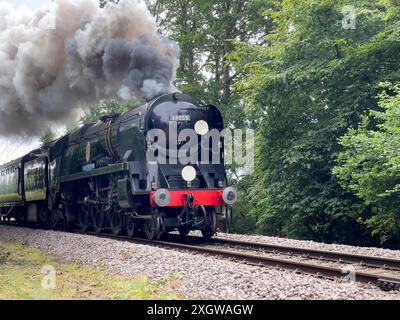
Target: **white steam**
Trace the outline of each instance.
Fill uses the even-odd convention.
[[[143,97],[148,100],[172,90],[178,61],[178,48],[176,44],[158,35],[155,20],[143,3],[131,0],[123,0],[118,4],[108,4],[104,9],[99,8],[98,0],[56,0],[54,5],[36,11],[16,10],[9,4],[0,1],[0,136],[25,135],[38,135],[53,122],[59,122],[73,117],[82,106],[104,99],[118,96],[123,99],[129,99],[135,96]]]

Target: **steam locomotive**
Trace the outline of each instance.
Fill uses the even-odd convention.
[[[217,107],[213,105],[201,106],[190,96],[179,93],[163,95],[123,114],[112,114],[103,118],[97,123],[85,125],[75,131],[20,158],[0,167],[0,219],[9,221],[15,220],[21,225],[30,224],[53,228],[79,228],[83,231],[93,229],[99,233],[109,231],[116,235],[125,233],[132,238],[137,232],[142,232],[151,240],[159,239],[162,235],[177,230],[183,237],[193,230],[200,230],[205,238],[213,237],[217,229],[226,230],[229,224],[231,213],[230,209],[237,199],[237,192],[228,186],[224,162],[224,140],[222,136],[218,142],[220,162],[204,163],[198,158],[191,157],[189,163],[176,162],[171,154],[176,155],[187,140],[177,138],[186,130],[194,130],[200,138],[215,130],[223,131],[223,118]],[[199,154],[209,154],[215,158],[215,144],[211,140],[198,144]],[[150,132],[164,132],[167,143],[163,149],[157,141],[160,137],[150,140]],[[162,154],[165,161],[158,160]],[[171,128],[176,128],[176,135]]]

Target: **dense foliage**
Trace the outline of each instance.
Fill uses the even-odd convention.
[[[378,84],[382,81],[398,81],[400,74],[400,49],[398,15],[399,4],[387,1],[352,1],[356,14],[355,29],[343,28],[344,17],[342,10],[348,1],[321,0],[288,0],[282,2],[279,10],[267,12],[267,16],[275,21],[276,29],[267,38],[267,44],[262,46],[239,43],[235,52],[230,58],[248,75],[237,84],[237,88],[246,99],[247,114],[257,131],[257,169],[253,176],[254,183],[249,192],[251,202],[255,204],[249,212],[258,216],[258,231],[269,234],[336,242],[369,243],[378,241],[363,222],[371,218],[371,207],[348,190],[344,190],[332,174],[336,159],[341,149],[338,139],[346,133],[349,128],[356,126],[365,110],[377,108],[375,97],[379,91]]]
[[[177,87],[206,103],[215,103],[221,107],[230,126],[241,128],[250,127],[256,130],[256,170],[251,176],[238,178],[238,168],[231,168],[231,178],[241,191],[242,202],[235,207],[234,232],[250,232],[334,242],[399,246],[399,180],[398,127],[398,84],[380,96],[382,82],[398,83],[400,77],[400,2],[396,0],[281,0],[220,0],[145,0],[159,25],[161,34],[178,42],[181,49],[181,63],[177,77]],[[90,120],[98,115],[94,107]]]
[[[382,110],[377,111],[371,110],[357,129],[352,129],[339,141],[345,149],[338,157],[338,165],[333,172],[339,177],[341,184],[364,200],[372,209],[372,215],[365,222],[374,235],[378,235],[383,243],[388,242],[395,246],[400,240],[400,122],[400,86],[398,85],[389,86],[385,92],[379,95],[379,105]]]

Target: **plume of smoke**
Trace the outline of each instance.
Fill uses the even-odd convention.
[[[35,11],[20,8],[17,10],[7,3],[0,2],[0,136],[25,135],[40,135],[49,124],[62,122],[75,116],[82,106],[104,99],[118,96],[122,99],[129,99],[136,95],[148,100],[172,90],[178,63],[178,45],[158,35],[155,21],[144,4],[138,1],[123,0],[118,4],[109,3],[101,10],[97,0],[56,0],[54,5]]]

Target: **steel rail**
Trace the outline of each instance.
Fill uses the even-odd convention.
[[[277,258],[227,250],[218,249],[196,245],[162,241],[152,241],[140,238],[130,238],[123,236],[115,236],[107,234],[100,234],[89,232],[77,232],[81,234],[99,236],[101,237],[136,243],[141,243],[161,247],[167,247],[173,249],[187,250],[193,252],[232,259],[238,262],[293,271],[302,274],[307,274],[332,280],[341,279],[345,281],[355,281],[361,283],[375,285],[383,290],[389,291],[396,290],[400,290],[400,278],[382,276],[372,273],[354,271],[352,275],[351,271],[344,268],[333,267],[319,264],[301,262],[289,259]]]
[[[293,271],[297,273],[307,274],[319,277],[327,278],[333,280],[338,279],[342,279],[346,281],[354,281],[366,284],[372,284],[386,291],[396,290],[400,290],[400,278],[382,276],[377,274],[364,272],[357,272],[355,269],[353,274],[349,274],[350,271],[345,268],[341,268],[311,263],[301,262],[290,259],[285,259],[246,253],[237,251],[217,249],[194,244],[187,244],[163,241],[152,241],[141,238],[131,238],[124,236],[115,236],[110,234],[90,232],[72,231],[77,234],[87,235],[135,243],[139,243],[161,247],[165,247],[173,249],[187,250],[196,253],[227,258],[243,263],[252,264],[259,266],[263,266]],[[227,242],[236,244],[249,245],[249,243],[240,241],[226,240]],[[219,237],[210,242],[217,242],[221,240]],[[257,243],[257,246],[264,246],[264,244]],[[318,252],[321,250],[313,250]]]
[[[289,246],[277,245],[261,243],[241,241],[218,238],[214,238],[210,242],[214,244],[217,244],[233,246],[237,246],[245,248],[264,250],[269,252],[290,255],[298,255],[310,259],[323,260],[335,262],[353,264],[382,269],[400,270],[400,259],[354,254],[314,249]]]

